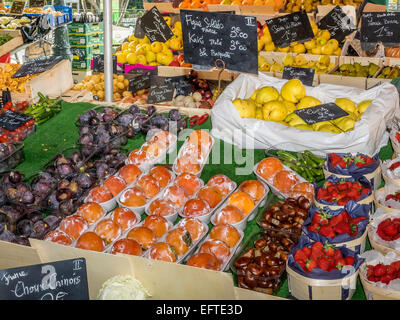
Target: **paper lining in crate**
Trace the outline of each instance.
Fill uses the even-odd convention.
[[[359,267],[363,261],[355,252],[345,247],[337,247],[345,257],[350,256],[354,257],[354,262],[353,266],[345,266],[340,270],[325,271],[319,268],[315,268],[307,274],[294,259],[293,254],[299,249],[311,245],[310,239],[303,235],[300,239],[299,243],[292,248],[287,262],[286,269],[288,276],[288,282],[289,290],[296,299],[303,300],[350,300],[356,290],[356,286],[359,269]]]
[[[348,181],[355,182],[357,181],[361,183],[363,187],[366,187],[370,189],[370,191],[367,196],[362,194],[359,199],[360,200],[355,201],[356,203],[361,204],[370,204],[373,202],[374,198],[374,194],[371,187],[371,183],[364,177],[363,176],[358,179],[351,178],[341,179],[333,175],[330,175],[326,180],[326,182],[332,182],[335,184],[339,183],[339,180],[343,180]],[[315,205],[323,210],[326,206],[327,207],[331,210],[335,210],[340,209],[344,207],[344,205],[338,205],[332,202],[331,203],[324,200],[318,200],[317,197],[318,192],[320,188],[321,187],[316,187],[315,190]]]
[[[327,159],[323,165],[323,171],[326,179],[331,175],[334,175],[339,178],[348,178],[352,177],[356,178],[363,176],[374,186],[374,190],[378,189],[381,183],[381,161],[379,158],[379,153],[371,157],[375,162],[372,164],[366,165],[362,167],[357,167],[354,162],[353,162],[345,168],[341,168],[338,164],[337,166],[332,166],[327,155]],[[343,158],[345,156],[350,156],[354,157],[360,155],[368,156],[361,153],[335,153]]]
[[[380,208],[384,210],[384,211],[388,213],[392,213],[399,212],[400,208],[398,209],[390,207],[384,202],[386,202],[385,198],[387,194],[393,193],[397,191],[400,191],[400,186],[398,186],[394,184],[388,184],[383,187],[379,189],[374,192],[374,203],[376,208]]]
[[[390,264],[395,261],[400,261],[400,256],[392,252],[386,254],[373,250],[365,252],[362,256],[362,258],[365,259],[364,263],[360,266],[359,271],[361,282],[363,286],[365,294],[368,300],[400,300],[400,290],[396,290],[398,286],[398,280],[393,280],[397,282],[397,283],[392,283],[393,281],[389,282],[389,284],[385,284],[381,282],[372,282],[367,279],[367,265],[376,266],[379,262],[385,265]]]
[[[302,229],[303,233],[312,241],[318,241],[325,243],[333,244],[339,247],[344,246],[358,254],[365,252],[365,248],[367,233],[367,228],[369,221],[369,215],[371,204],[358,204],[354,201],[350,201],[345,205],[343,209],[335,210],[329,210],[327,207],[322,211],[333,217],[337,216],[345,211],[349,214],[351,218],[364,218],[356,224],[357,230],[357,234],[353,237],[345,233],[336,235],[334,238],[326,237],[308,229],[311,225],[314,214],[321,211],[319,208],[314,207],[309,210],[309,214],[303,225]]]
[[[395,159],[390,159],[386,160],[381,164],[382,174],[385,184],[394,184],[400,187],[400,177],[398,176],[400,171],[400,158],[398,157],[393,158]]]

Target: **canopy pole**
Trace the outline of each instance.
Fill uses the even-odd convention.
[[[103,5],[104,11],[103,15],[104,27],[104,70],[105,92],[105,101],[109,102],[113,102],[113,72],[112,49],[112,13],[111,0],[103,0]]]

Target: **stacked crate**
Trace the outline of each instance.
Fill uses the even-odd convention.
[[[69,36],[69,40],[73,57],[72,66],[72,70],[79,71],[86,71],[91,69],[91,61],[94,54],[104,54],[104,44],[103,39],[104,33],[103,22],[98,23],[72,23],[68,25]]]

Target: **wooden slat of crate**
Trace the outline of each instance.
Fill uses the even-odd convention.
[[[192,69],[193,68],[180,67],[158,66],[158,75],[164,77],[172,77],[177,76],[188,75]],[[208,71],[198,71],[199,77],[200,79],[213,80],[218,80],[218,76],[219,70],[217,69],[212,69]],[[224,70],[221,75],[221,80],[229,81],[233,81],[235,73],[231,72],[227,70]]]

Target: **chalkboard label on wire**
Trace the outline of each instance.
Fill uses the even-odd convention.
[[[172,100],[174,96],[175,89],[173,84],[169,83],[161,85],[151,85],[150,90],[148,95],[148,99],[147,103],[149,104],[167,102]]]
[[[283,72],[282,78],[285,79],[289,80],[295,78],[300,80],[304,85],[308,86],[312,86],[315,72],[315,70],[311,68],[305,68],[295,67],[285,66]]]
[[[133,92],[131,93],[136,93],[136,92],[141,90],[150,88],[150,84],[151,76],[149,75],[141,75],[139,76],[138,76],[129,80],[129,91]]]
[[[19,15],[23,13],[25,7],[26,1],[13,1],[10,10],[10,14],[14,14]]]
[[[14,131],[23,125],[27,122],[33,118],[29,116],[21,113],[20,113],[9,110],[7,110],[0,114],[0,127],[11,131]]]
[[[306,108],[294,111],[297,115],[309,125],[320,122],[324,121],[328,121],[340,118],[348,115],[348,113],[334,103],[328,103],[326,104],[322,104],[314,107]]]
[[[94,54],[93,57],[93,66],[92,68],[93,72],[105,73],[104,72],[104,54]],[[113,73],[117,73],[117,57],[113,55],[112,57],[113,61]]]
[[[22,76],[37,74],[49,70],[63,60],[63,56],[49,56],[51,57],[39,58],[30,60],[24,63],[17,71],[12,77],[13,78],[24,77]]]
[[[141,18],[137,18],[134,32],[134,35],[136,38],[143,39],[146,35],[143,30],[141,26]]]
[[[311,40],[314,36],[311,25],[308,18],[307,14],[303,11],[299,11],[279,17],[271,19],[266,20],[266,21],[273,43],[280,48],[289,46],[293,42],[305,42]]]
[[[362,14],[361,31],[361,46],[364,51],[371,45],[376,43],[381,42],[386,46],[392,47],[400,45],[400,12],[370,12]]]
[[[140,25],[143,30],[144,34],[147,36],[151,43],[158,41],[161,42],[165,42],[170,39],[173,35],[173,33],[168,25],[165,21],[163,17],[155,6],[140,18]]]
[[[187,76],[177,76],[175,77],[171,77],[165,78],[164,82],[173,84],[176,90],[176,95],[182,95],[187,96],[191,94],[192,92],[192,86]]]
[[[332,38],[336,39],[339,42],[343,41],[346,36],[350,34],[357,29],[350,19],[341,8],[340,6],[337,6],[333,9],[318,22],[318,27],[323,30],[328,30]]]
[[[88,285],[87,279],[86,262],[84,258],[73,259],[22,267],[0,270],[0,300],[89,300]]]
[[[207,12],[188,10],[180,10],[180,15],[182,26],[183,40],[183,44],[185,56],[185,62],[195,65],[206,66],[210,68],[214,67],[216,59],[222,59],[225,63],[226,68],[233,71],[245,72],[249,73],[258,74],[257,24],[256,17],[229,14],[214,12]]]

